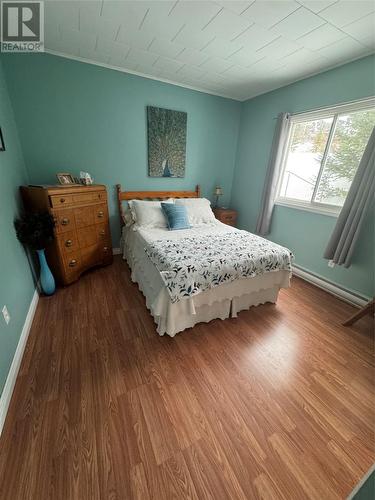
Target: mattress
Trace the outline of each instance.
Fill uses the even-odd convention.
[[[146,299],[146,305],[152,315],[157,326],[157,332],[161,335],[167,334],[172,337],[178,332],[189,328],[202,321],[208,322],[216,318],[224,319],[230,317],[235,317],[240,310],[247,309],[251,306],[267,302],[276,302],[280,288],[288,287],[290,283],[290,271],[283,271],[266,272],[259,276],[238,279],[230,283],[223,284],[198,294],[173,303],[159,272],[148,256],[145,249],[157,241],[166,240],[176,240],[188,237],[209,237],[213,235],[218,235],[239,230],[218,222],[195,227],[187,230],[171,231],[161,228],[150,228],[124,227],[121,244],[123,258],[126,259],[131,269],[131,280],[136,282]]]

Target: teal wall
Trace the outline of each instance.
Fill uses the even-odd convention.
[[[82,169],[94,175],[95,182],[107,184],[110,195],[110,209],[112,233],[114,246],[119,247],[119,225],[115,200],[114,184],[121,183],[127,190],[192,189],[197,182],[201,185],[203,196],[210,197],[216,183],[224,187],[224,204],[229,202],[236,153],[241,104],[238,102],[119,72],[50,55],[12,55],[4,56],[4,65],[15,113],[27,168],[31,183],[55,183],[55,172],[70,172],[77,176]],[[186,175],[184,179],[156,179],[147,177],[147,150],[146,105],[154,105],[188,112]]]
[[[297,112],[359,98],[374,94],[374,57],[368,57],[242,103],[155,81],[49,55],[12,55],[1,55],[0,68],[0,125],[3,130],[7,151],[0,154],[0,308],[7,303],[12,319],[7,327],[0,316],[0,391],[4,384],[34,290],[34,285],[23,249],[17,242],[13,228],[13,219],[18,210],[18,185],[25,183],[55,183],[55,172],[64,171],[77,175],[81,169],[92,173],[96,182],[106,184],[109,190],[112,233],[114,245],[118,247],[119,231],[114,185],[119,182],[127,189],[191,189],[199,182],[204,196],[211,197],[214,186],[219,183],[224,189],[223,205],[231,202],[239,211],[241,227],[254,231],[276,118],[280,111]],[[328,268],[322,254],[335,222],[334,218],[284,207],[276,207],[270,238],[293,249],[299,265],[347,288],[369,296],[373,294],[374,218],[369,215],[350,269]],[[147,176],[146,105],[152,105],[187,111],[188,122],[186,178],[182,179],[152,179]]]
[[[236,164],[232,187],[232,204],[239,212],[239,223],[242,228],[254,231],[256,223],[275,125],[275,119],[279,113],[284,111],[294,113],[375,95],[374,74],[374,57],[370,56],[260,96],[243,103]],[[269,239],[289,247],[296,255],[295,263],[321,276],[346,288],[368,296],[374,295],[374,215],[370,213],[363,228],[353,260],[353,264],[348,270],[338,266],[332,269],[327,266],[327,261],[322,258],[324,249],[336,221],[333,217],[315,214],[299,210],[276,205]]]
[[[0,393],[2,392],[26,316],[34,290],[34,286],[31,273],[26,256],[22,247],[18,242],[13,227],[13,220],[19,209],[18,186],[27,182],[27,177],[13,113],[7,90],[0,59],[0,124],[3,134],[6,150],[0,153],[0,198],[1,202],[0,217],[0,311],[5,303],[12,318],[8,326],[0,315]]]

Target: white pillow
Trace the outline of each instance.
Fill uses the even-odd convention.
[[[131,200],[131,208],[135,213],[135,221],[139,226],[146,227],[160,227],[162,228],[167,227],[167,221],[161,207],[161,201],[153,201],[135,200]],[[165,203],[174,203],[173,199],[162,200]]]
[[[174,199],[175,204],[180,205],[186,206],[188,214],[189,221],[191,225],[195,226],[205,224],[212,223],[216,221],[216,219],[210,206],[211,204],[209,200],[205,198],[183,198],[179,199]]]

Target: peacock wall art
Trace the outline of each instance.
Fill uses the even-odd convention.
[[[187,113],[180,111],[148,106],[147,111],[148,135],[148,156],[149,176],[154,177],[185,177],[186,144],[187,124]]]

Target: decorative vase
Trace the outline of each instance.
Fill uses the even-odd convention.
[[[40,266],[40,281],[43,292],[47,295],[52,295],[55,291],[55,281],[47,262],[44,249],[39,249],[41,250],[37,250]]]

